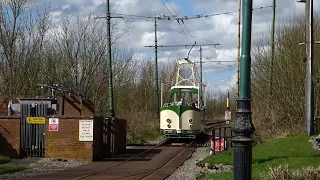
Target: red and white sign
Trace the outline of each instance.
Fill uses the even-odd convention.
[[[49,118],[49,131],[58,131],[59,127],[59,118]]]
[[[225,148],[225,139],[223,138],[220,139],[216,137],[217,138],[213,141],[212,139],[211,142],[211,147],[212,151],[214,148],[214,151],[223,151]]]

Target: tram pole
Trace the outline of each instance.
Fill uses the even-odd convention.
[[[110,22],[111,18],[110,13],[110,4],[109,0],[107,0],[106,4],[107,14],[106,13],[107,19],[107,35],[108,53],[108,79],[109,97],[109,113],[111,118],[113,119],[115,118],[114,103],[113,86],[112,63],[111,38],[111,33]]]
[[[253,0],[242,0],[242,18],[243,22],[242,31],[241,56],[240,65],[240,79],[239,96],[237,99],[236,122],[232,128],[232,132],[236,135],[232,140],[234,147],[234,180],[250,180],[252,176],[252,143],[253,141],[251,136],[255,130],[251,117],[251,87],[251,79],[250,74],[251,58],[250,54],[251,48],[251,38],[252,16],[252,6]]]
[[[158,49],[157,42],[157,24],[156,17],[154,22],[155,32],[155,82],[156,94],[155,92],[156,100],[156,111],[158,115],[160,111],[159,106],[159,91],[158,74],[158,52],[157,47]]]
[[[203,79],[202,68],[202,46],[200,46],[200,85],[201,83],[200,88],[200,103],[203,104],[202,100],[203,101],[202,83],[203,81],[202,77]]]
[[[270,75],[269,90],[270,99],[272,95],[272,91],[273,75],[273,65],[275,57],[274,58],[275,45],[274,41],[275,37],[275,19],[276,13],[275,15],[276,11],[276,0],[273,0],[273,9],[272,20],[271,37],[271,53],[270,70]]]
[[[307,114],[306,112],[307,126],[307,135],[309,136],[314,135],[314,99],[313,78],[313,45],[314,41],[313,28],[313,0],[306,0],[306,21],[308,25],[306,27],[306,49],[307,57],[306,76],[307,80],[306,93],[307,98],[306,99],[307,101],[306,106]]]
[[[236,98],[240,97],[239,96],[239,84],[240,74],[239,76],[240,68],[240,29],[241,25],[240,27],[241,23],[240,25],[241,17],[241,0],[238,0],[238,44],[237,59],[237,93]]]
[[[318,41],[314,42],[313,25],[313,0],[300,0],[296,2],[306,3],[305,4],[305,18],[306,24],[305,28],[306,28],[305,38],[306,42],[304,43],[299,43],[300,45],[305,44],[306,46],[306,78],[305,90],[306,106],[306,115],[307,133],[305,133],[309,136],[314,135],[314,100],[313,69],[313,52],[314,46],[313,48],[314,43],[319,43]]]

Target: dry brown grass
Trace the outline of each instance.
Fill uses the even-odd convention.
[[[268,180],[319,180],[320,178],[320,167],[316,168],[312,167],[305,168],[301,170],[295,170],[289,169],[287,165],[282,165],[272,168],[269,169],[269,174],[263,179]]]
[[[159,117],[157,117],[154,113],[144,112],[136,112],[132,113],[124,114],[119,115],[127,120],[127,142],[130,143],[138,143],[147,141],[152,140],[158,138],[161,134],[160,135],[159,121]]]

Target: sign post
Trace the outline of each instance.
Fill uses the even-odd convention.
[[[49,118],[49,131],[58,131],[59,127],[59,118]]]

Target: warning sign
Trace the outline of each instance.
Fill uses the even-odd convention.
[[[26,120],[28,124],[45,124],[45,117],[26,117]]]
[[[231,111],[225,111],[225,118],[226,122],[227,120],[231,120]]]
[[[214,151],[223,151],[225,148],[225,140],[224,138],[220,138],[220,139],[216,137],[217,138],[213,141],[212,139],[211,142],[211,147],[212,151],[214,148]]]
[[[79,141],[93,141],[93,120],[79,120]]]
[[[49,131],[58,131],[59,127],[59,118],[49,118]]]

